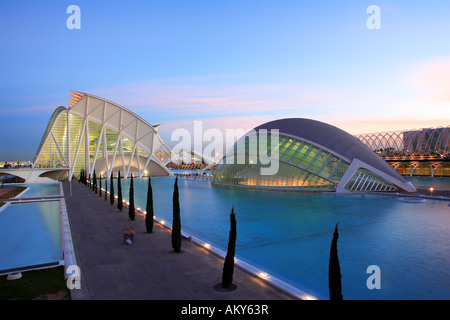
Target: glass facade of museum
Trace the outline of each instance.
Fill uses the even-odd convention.
[[[359,169],[358,171],[346,185],[345,188],[350,191],[364,191],[381,192],[398,191],[398,188],[393,184],[366,169]]]
[[[247,137],[239,139],[235,144],[232,151],[228,153],[216,170],[213,177],[213,184],[220,186],[255,187],[274,189],[290,189],[302,191],[334,191],[341,178],[349,166],[349,162],[335,154],[318,146],[300,139],[280,134],[278,143],[272,147],[270,137],[267,138],[267,149],[265,153],[259,150],[260,144],[258,138]],[[266,156],[274,161],[279,160],[279,167],[277,173],[272,175],[261,175],[261,168],[267,167],[268,162],[260,158]],[[226,159],[231,156],[234,159]]]
[[[402,191],[415,192],[414,187],[408,184],[390,165],[380,158],[359,140],[347,133],[333,126],[313,120],[298,118],[290,118],[271,121],[256,128],[243,137],[239,138],[219,164],[214,172],[212,181],[215,186],[226,187],[270,190],[310,192],[391,192]],[[271,133],[275,129],[276,134],[273,139]]]
[[[58,107],[51,117],[35,157],[33,164],[35,168],[67,168],[70,176],[78,176],[82,169],[92,173],[96,170],[104,176],[109,177],[112,172],[120,170],[125,177],[133,172],[140,176],[153,174],[158,175],[171,175],[165,165],[170,159],[170,149],[158,135],[157,129],[130,111],[112,102],[91,95],[72,92],[74,97],[69,108],[63,107]]]

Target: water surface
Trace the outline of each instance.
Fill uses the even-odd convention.
[[[209,180],[179,179],[179,185],[182,229],[226,251],[229,231],[229,213],[234,205],[237,222],[237,241],[236,256],[260,267],[290,283],[310,288],[320,295],[328,297],[328,263],[331,240],[335,225],[339,223],[338,251],[342,275],[343,294],[345,299],[450,299],[450,208],[447,201],[427,200],[422,203],[405,203],[392,196],[362,195],[312,194],[252,191],[213,187]],[[172,222],[173,177],[152,178],[155,217]],[[148,178],[134,179],[136,207],[145,208]],[[369,290],[366,285],[368,277],[367,268],[372,265],[380,266],[381,273],[381,290]],[[129,180],[122,180],[124,198],[128,199]]]

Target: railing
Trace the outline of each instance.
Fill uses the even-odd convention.
[[[174,175],[179,177],[182,178],[199,179],[213,180],[212,179],[212,175],[210,174],[206,174],[188,173],[174,173]]]

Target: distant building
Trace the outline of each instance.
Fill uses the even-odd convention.
[[[374,152],[388,162],[399,172],[403,175],[414,176],[450,176],[450,126],[445,127],[433,128],[425,128],[417,130],[407,130],[391,132],[373,133],[357,135],[356,137],[364,143]]]

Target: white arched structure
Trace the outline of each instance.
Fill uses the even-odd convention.
[[[159,136],[157,130],[158,126],[152,126],[146,121],[129,110],[113,102],[85,93],[71,91],[71,97],[69,103],[69,108],[61,107],[57,108],[52,116],[45,132],[33,164],[34,168],[67,168],[69,181],[73,176],[78,176],[83,168],[89,175],[95,171],[97,176],[109,177],[113,171],[115,176],[120,169],[122,176],[126,178],[132,173],[137,176],[167,176],[172,174],[166,165],[170,160],[170,149]]]
[[[355,136],[380,156],[387,158],[430,159],[443,158],[450,154],[450,126],[445,127],[431,128],[424,128],[417,130],[405,130],[401,131],[361,134]]]

